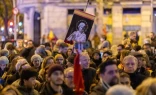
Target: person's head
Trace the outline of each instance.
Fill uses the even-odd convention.
[[[75,56],[69,56],[67,59],[67,65],[66,63],[67,67],[73,67],[74,63],[74,60]]]
[[[136,32],[130,32],[129,36],[131,40],[136,41]]]
[[[152,40],[155,36],[154,32],[150,32],[149,35],[149,36]]]
[[[112,86],[119,83],[119,72],[117,67],[117,63],[114,61],[110,59],[111,60],[108,60],[102,63],[99,67],[100,79],[111,86]]]
[[[25,66],[23,65],[28,64],[27,60],[23,58],[19,58],[17,61],[16,65],[15,63],[15,68],[18,73],[22,66]]]
[[[138,65],[138,61],[137,58],[133,57],[135,56],[129,55],[125,57],[122,62],[124,69],[125,72],[130,73],[134,73],[136,70]]]
[[[146,50],[150,50],[151,48],[151,44],[147,43],[143,45],[143,49]]]
[[[116,85],[112,87],[106,92],[106,95],[135,95],[134,91],[131,89],[125,86],[121,85]],[[142,95],[141,93],[140,95]]]
[[[142,85],[139,85],[136,89],[136,94],[134,95],[156,95],[156,89],[155,91],[156,85],[156,79],[154,78],[150,78],[145,80],[140,84]]]
[[[65,43],[61,43],[59,47],[59,52],[62,53],[66,54],[68,49],[68,45]]]
[[[73,89],[74,87],[73,76],[74,78],[74,68],[73,67],[69,67],[64,70],[65,79],[65,83],[68,87]]]
[[[36,78],[38,75],[37,71],[33,68],[28,68],[23,70],[22,70],[20,74],[21,85],[25,86],[27,88],[34,88],[34,87],[36,83]]]
[[[4,56],[8,57],[9,55],[9,51],[4,49],[3,48],[0,52],[0,56]]]
[[[89,67],[90,62],[90,58],[87,52],[82,52],[80,55],[80,64],[82,69],[88,69]]]
[[[104,62],[107,58],[112,56],[112,55],[111,51],[106,50],[106,51],[103,52],[103,56],[102,59]]]
[[[53,64],[49,67],[48,72],[48,81],[53,85],[59,86],[63,84],[64,78],[64,72],[63,74],[64,71],[62,66],[58,64]]]
[[[34,45],[32,40],[28,40],[27,43],[27,47],[33,47]]]
[[[52,64],[54,64],[54,58],[52,56],[49,56],[45,57],[42,63],[41,68],[43,69],[51,65]]]
[[[126,86],[131,87],[131,85],[130,76],[126,73],[121,73],[120,76],[120,83]]]
[[[58,64],[62,65],[64,61],[64,59],[62,55],[61,54],[57,54],[54,59],[55,63]]]
[[[100,60],[101,59],[101,55],[99,51],[95,51],[94,53],[93,51],[92,58],[94,60]]]
[[[67,51],[67,56],[71,56],[73,52],[73,50],[69,48]]]
[[[2,95],[22,95],[14,86],[10,85],[6,86],[2,91]]]
[[[143,62],[144,58],[143,59],[143,54],[142,54],[138,52],[134,52],[129,54],[132,55],[137,58],[138,62],[138,64],[137,68],[141,68],[143,66]]]
[[[37,54],[36,54],[32,56],[31,59],[32,65],[36,68],[40,68],[40,67],[42,60],[41,56]]]
[[[1,58],[0,56],[0,69],[3,70],[6,68],[7,64],[9,64],[9,61],[7,57],[6,56],[2,56]]]
[[[120,44],[117,46],[117,50],[119,53],[124,49],[124,45]]]
[[[46,57],[47,55],[47,53],[45,49],[45,46],[41,45],[40,46],[36,48],[35,53],[36,54],[40,55],[42,58]]]
[[[121,52],[120,59],[121,63],[123,61],[124,57],[128,56],[130,53],[130,51],[128,50],[122,50]]]
[[[22,39],[18,39],[16,43],[18,48],[19,46],[20,48],[23,47],[23,43],[24,44]]]
[[[80,24],[79,22],[78,29],[81,33],[82,32],[84,31],[85,27],[86,26],[84,22],[81,22]]]

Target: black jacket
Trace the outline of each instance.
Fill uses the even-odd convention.
[[[95,86],[91,92],[91,94],[89,95],[105,95],[106,93],[109,88],[110,87],[103,86],[101,82],[99,82],[97,86]]]
[[[19,92],[23,95],[40,95],[38,91],[32,88],[33,89],[29,89],[21,85],[21,84],[20,82],[18,86],[17,84],[17,88]]]
[[[146,77],[146,76],[143,75],[135,72],[136,73],[126,73],[130,76],[131,84],[131,85],[133,88],[134,89],[138,88],[136,87],[139,86]]]
[[[57,92],[53,90],[53,87],[52,89],[49,82],[45,82],[47,83],[44,83],[40,92],[40,95],[57,95],[58,93]],[[71,91],[73,90],[64,85],[62,85],[63,91],[63,95],[74,95],[73,91]]]
[[[83,78],[84,79],[85,91],[89,93],[90,87],[93,82],[94,77],[95,79],[96,74],[96,70],[92,68],[90,68],[82,70]]]

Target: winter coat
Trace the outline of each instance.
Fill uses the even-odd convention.
[[[102,85],[101,81],[100,83],[99,81],[98,85],[93,88],[93,90],[92,90],[90,95],[105,95],[107,91],[109,88],[110,87],[105,84],[106,85]]]
[[[90,87],[93,82],[94,77],[95,79],[96,74],[96,70],[92,68],[90,68],[82,70],[83,78],[84,79],[85,91],[89,93],[89,91]]]
[[[29,89],[25,87],[20,84],[17,86],[18,91],[23,95],[40,95],[38,91],[32,88],[33,89]]]
[[[49,82],[45,82],[43,85],[41,90],[40,91],[40,95],[56,95],[59,93],[55,91],[54,91],[53,87],[52,89]],[[73,91],[71,90],[73,89],[71,89],[66,86],[62,85],[63,93],[63,95],[74,95]]]

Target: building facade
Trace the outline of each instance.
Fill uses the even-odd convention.
[[[140,36],[140,43],[142,43],[142,39],[146,37],[149,31],[150,32],[156,32],[156,27],[154,27],[156,24],[156,11],[155,7],[156,3],[156,0],[103,0],[103,16],[101,19],[96,17],[94,25],[91,31],[90,39],[92,39],[96,31],[99,35],[101,35],[106,31],[110,36],[108,37],[110,41],[114,44],[119,44],[123,38],[122,36],[124,32],[135,31],[139,31]],[[64,39],[67,33],[70,23],[74,9],[78,9],[83,11],[85,9],[87,0],[17,0],[17,7],[20,11],[20,13],[24,14],[24,32],[27,36],[26,35],[27,39],[32,39],[32,40],[40,42],[41,37],[44,35],[48,35],[50,31],[54,31],[52,32],[58,37],[56,38]],[[97,3],[99,0],[95,1],[91,0],[91,2],[88,6],[86,12],[93,15],[97,15],[99,11],[96,9],[98,8]],[[99,31],[97,27],[98,27],[98,20],[101,20],[102,18],[102,27],[101,27],[103,31]]]

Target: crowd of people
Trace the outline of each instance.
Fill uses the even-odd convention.
[[[156,37],[154,33],[150,32],[148,36],[144,39],[142,47],[138,43],[139,37],[137,32],[130,32],[128,37],[124,39],[119,45],[111,45],[109,41],[108,42],[105,36],[101,36],[101,41],[99,45],[92,47],[92,45],[84,49],[81,48],[81,52],[75,52],[75,46],[67,43],[60,39],[55,42],[46,42],[39,46],[35,46],[32,40],[28,40],[25,44],[22,39],[17,40],[15,45],[9,42],[5,44],[5,46],[0,52],[0,95],[156,95],[156,79],[154,78],[156,75],[156,50],[155,52],[156,44]],[[81,93],[75,90],[75,86],[79,84],[74,84],[75,76],[77,76],[75,72],[75,58],[78,54],[80,55],[79,60],[81,71],[76,73],[82,73],[83,82],[84,88]]]

